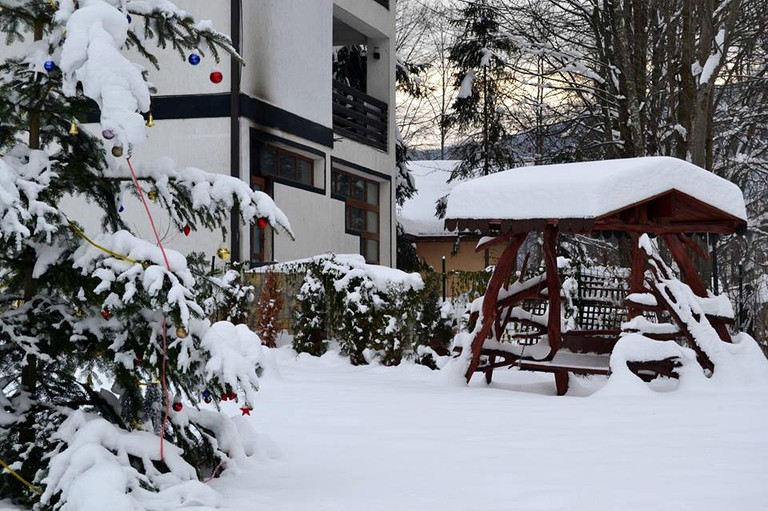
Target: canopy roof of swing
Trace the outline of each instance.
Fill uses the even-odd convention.
[[[557,225],[561,232],[584,233],[601,231],[644,232],[655,234],[690,233],[711,233],[728,234],[745,231],[747,223],[744,197],[738,186],[689,162],[669,157],[645,157],[639,158],[610,160],[515,168],[461,183],[453,188],[448,199],[445,225],[448,230],[477,231],[485,234],[496,233],[540,231],[548,224]]]

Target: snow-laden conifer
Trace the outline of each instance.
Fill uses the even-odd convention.
[[[238,179],[193,168],[181,168],[167,158],[132,166],[124,156],[137,154],[146,138],[145,116],[151,108],[150,89],[142,63],[129,60],[136,52],[153,66],[159,62],[150,54],[154,45],[175,50],[183,57],[193,50],[218,58],[219,50],[237,57],[228,38],[166,0],[66,0],[54,1],[0,0],[0,27],[17,56],[0,62],[0,399],[0,457],[35,487],[27,488],[13,478],[0,477],[0,494],[63,509],[174,509],[188,505],[217,505],[216,493],[198,481],[254,451],[244,447],[231,420],[215,411],[196,408],[202,397],[238,393],[251,404],[255,398],[261,346],[258,337],[243,326],[225,322],[212,323],[206,316],[205,269],[172,250],[161,250],[154,241],[136,238],[122,218],[119,209],[123,195],[154,193],[177,229],[223,228],[234,209],[245,223],[264,217],[272,226],[290,234],[289,221],[266,194],[255,192]],[[99,232],[84,232],[82,215],[100,211],[103,229]],[[92,207],[65,211],[60,204],[68,196]],[[180,402],[167,413],[160,386],[165,380],[168,400]],[[226,277],[215,282],[220,289],[232,281]],[[99,123],[86,125],[96,111]]]

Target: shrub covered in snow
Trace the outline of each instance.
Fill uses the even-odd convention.
[[[295,319],[294,349],[316,355],[323,354],[329,339],[334,338],[338,340],[342,350],[355,365],[368,363],[367,353],[374,353],[384,365],[394,365],[400,362],[404,354],[413,344],[416,322],[420,308],[419,292],[424,286],[419,274],[409,274],[390,268],[366,264],[361,256],[348,256],[326,255],[293,264],[292,271],[304,272],[305,277],[299,293]]]

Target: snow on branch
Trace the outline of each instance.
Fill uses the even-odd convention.
[[[80,0],[79,8],[70,13],[65,6],[61,6],[57,14],[57,21],[66,22],[66,33],[61,50],[59,65],[63,74],[63,93],[68,96],[76,96],[78,83],[82,85],[83,94],[96,102],[100,108],[102,129],[113,131],[115,145],[129,147],[144,142],[146,138],[145,118],[138,112],[147,112],[150,108],[150,95],[149,86],[142,75],[143,69],[126,58],[121,51],[126,42],[128,31],[128,20],[124,14],[103,0]]]
[[[76,410],[61,426],[55,437],[68,445],[65,450],[53,456],[47,476],[43,480],[45,491],[41,499],[42,504],[53,504],[57,495],[66,503],[61,509],[102,509],[107,502],[111,511],[175,509],[191,506],[203,506],[218,507],[220,496],[213,489],[197,480],[196,470],[182,458],[182,450],[166,441],[163,462],[171,471],[163,474],[154,464],[160,461],[158,437],[148,432],[122,430],[104,419]],[[134,463],[143,467],[141,472],[135,468]]]
[[[22,241],[40,233],[48,237],[57,229],[56,224],[50,222],[50,216],[58,216],[58,211],[39,199],[40,194],[49,186],[54,176],[46,153],[42,151],[29,151],[19,146],[0,159],[0,241],[15,239],[16,249],[21,250]]]
[[[158,193],[159,198],[169,212],[173,221],[180,227],[189,224],[194,228],[197,220],[205,227],[211,227],[215,224],[223,224],[229,216],[231,209],[235,206],[243,222],[251,223],[260,218],[266,218],[273,227],[287,233],[293,240],[294,236],[287,217],[267,194],[259,191],[254,191],[242,180],[229,176],[208,172],[192,167],[178,169],[171,158],[160,158],[149,162],[135,165],[134,169],[139,180],[149,179],[153,181]],[[126,180],[125,188],[130,189],[133,185],[129,183],[130,173],[126,166],[103,171],[104,175],[108,177]]]

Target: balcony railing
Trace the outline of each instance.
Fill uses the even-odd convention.
[[[387,152],[388,144],[388,104],[367,95],[340,82],[334,80],[332,96],[333,104],[333,127],[335,132],[345,137]]]

